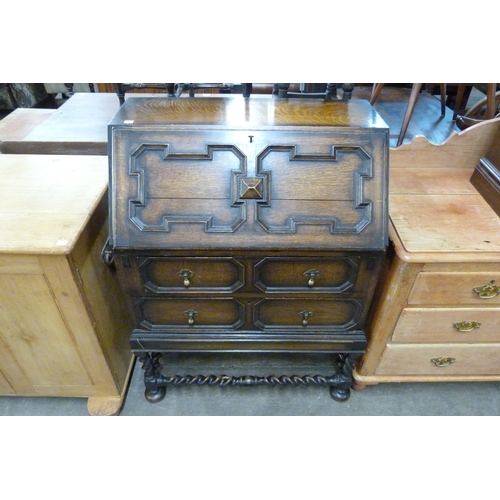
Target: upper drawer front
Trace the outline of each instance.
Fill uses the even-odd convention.
[[[450,345],[446,344],[422,345],[388,344],[376,369],[376,375],[421,375],[435,377],[454,375],[500,375],[500,344],[456,344]]]
[[[260,329],[296,329],[303,333],[323,331],[328,332],[345,332],[360,326],[363,307],[361,303],[355,300],[315,299],[277,299],[265,299],[255,303],[253,312],[254,324]]]
[[[384,250],[388,241],[387,170],[388,154],[386,129],[367,131],[346,129],[303,131],[249,130],[170,130],[130,128],[112,130],[111,179],[111,238],[115,248],[191,248],[195,245],[207,249],[242,248],[317,248],[334,249],[338,248]]]
[[[392,342],[403,343],[429,343],[433,342],[450,343],[479,342],[500,342],[500,307],[480,308],[454,308],[404,308],[392,335]]]
[[[184,333],[201,328],[205,329],[237,329],[243,324],[244,316],[244,306],[238,301],[230,298],[210,299],[140,298],[135,303],[135,309],[138,326],[147,330],[174,330]]]
[[[200,292],[209,292],[213,291],[222,292],[235,292],[244,284],[244,266],[236,260],[231,258],[176,258],[150,257],[138,259],[138,267],[141,278],[141,290],[157,294]]]
[[[470,272],[443,273],[439,272],[422,272],[417,278],[409,296],[408,303],[413,304],[467,305],[479,306],[500,304],[500,287],[497,291],[495,285],[500,283],[500,273],[496,272],[489,273],[485,272],[470,273]],[[489,285],[493,280],[494,282],[487,290],[481,288]]]
[[[356,283],[359,270],[359,258],[339,257],[337,258],[314,259],[304,258],[265,258],[254,267],[254,282],[256,287],[265,292],[319,292],[340,293],[348,291],[357,291]]]

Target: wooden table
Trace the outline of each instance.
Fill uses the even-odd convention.
[[[0,121],[0,144],[5,141],[20,141],[35,128],[57,111],[56,109],[34,108],[17,108],[2,119]]]
[[[423,138],[417,138],[411,143],[391,151],[390,190],[390,235],[394,250],[389,255],[384,279],[379,283],[378,302],[371,311],[367,329],[368,341],[367,351],[357,365],[353,373],[356,389],[381,382],[408,382],[485,381],[500,380],[500,289],[496,285],[500,285],[500,219],[469,181],[480,158],[488,155],[497,158],[500,152],[500,118],[482,123],[453,136],[443,145],[435,146]]]
[[[0,155],[0,228],[0,395],[80,397],[88,398],[89,413],[97,415],[117,414],[122,404],[133,360],[128,341],[131,323],[114,271],[104,263],[100,254],[108,238],[107,205],[108,164],[106,156]]]
[[[44,121],[21,137],[11,137],[0,142],[0,152],[4,154],[70,154],[93,155],[107,155],[107,125],[120,106],[117,94],[107,93],[76,93],[69,100],[56,110],[50,110],[52,113]]]

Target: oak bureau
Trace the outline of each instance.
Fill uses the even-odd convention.
[[[329,386],[332,397],[342,402],[349,397],[354,359],[363,353],[366,343],[364,325],[388,241],[388,128],[367,101],[331,102],[234,96],[206,98],[129,98],[109,124],[110,194],[110,238],[107,252],[116,267],[121,285],[132,302],[136,322],[130,337],[131,348],[143,363],[147,400],[161,401],[169,384],[202,383],[226,385],[289,384],[315,384]],[[168,352],[205,352],[332,353],[333,376],[275,377],[169,376],[163,375],[159,357]]]

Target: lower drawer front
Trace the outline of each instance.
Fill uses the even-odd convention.
[[[355,300],[315,299],[289,298],[281,299],[265,299],[256,303],[254,307],[254,324],[261,329],[278,328],[297,329],[305,333],[309,330],[342,331],[346,331],[359,325],[362,309],[362,303]]]
[[[244,307],[239,301],[229,298],[211,299],[170,299],[142,298],[135,303],[136,315],[140,326],[147,330],[166,330],[170,329],[191,331],[201,328],[226,328],[235,329],[243,325]]]
[[[379,375],[421,375],[438,377],[452,375],[500,375],[500,343],[491,344],[456,344],[452,345],[444,344],[422,344],[418,345],[400,344],[391,344],[387,345],[375,373]]]
[[[473,343],[486,342],[500,342],[500,308],[494,307],[490,308],[404,308],[392,335],[392,343],[429,343],[433,342],[440,343],[460,343],[469,342]]]

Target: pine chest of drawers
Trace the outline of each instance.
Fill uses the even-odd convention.
[[[367,102],[331,102],[261,98],[196,98],[173,99],[145,98],[127,100],[109,125],[110,189],[110,250],[123,289],[132,301],[136,323],[130,339],[132,351],[140,357],[145,371],[146,397],[153,402],[161,399],[172,379],[161,374],[158,359],[165,352],[233,351],[327,353],[340,354],[340,371],[329,377],[319,376],[305,380],[330,386],[332,397],[339,400],[348,399],[353,361],[366,348],[364,325],[388,240],[387,172],[388,160],[388,128]],[[248,376],[220,382],[250,385],[269,381]]]
[[[487,381],[500,380],[500,232],[500,219],[471,183],[470,179],[479,160],[494,146],[499,153],[500,119],[479,125],[453,137],[445,144],[437,146],[422,141],[391,151],[390,238],[393,244],[388,252],[386,278],[379,281],[380,288],[366,328],[369,341],[366,354],[359,360],[353,374],[356,388],[383,382],[406,382]]]

